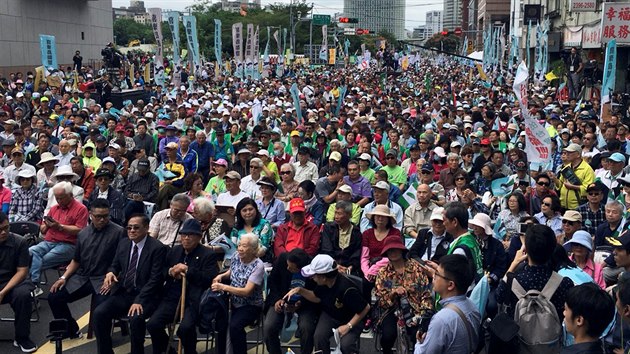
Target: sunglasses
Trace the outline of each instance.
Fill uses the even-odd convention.
[[[139,230],[140,228],[140,226],[134,225],[133,226],[131,225],[129,226],[127,226],[126,229],[130,231],[131,230]]]
[[[551,207],[552,204],[551,203],[547,203],[543,202],[542,205],[549,207]]]
[[[387,156],[386,159],[389,160],[393,160],[397,158],[393,156],[392,156]]]
[[[591,192],[587,194],[590,196],[599,196],[602,194],[598,192]]]
[[[280,174],[283,175],[289,175],[292,173],[289,171],[281,171]]]
[[[550,185],[550,183],[541,182],[537,182],[538,185],[541,186],[549,187]]]
[[[457,181],[464,180],[466,179],[463,177],[459,177],[454,179]]]
[[[429,171],[424,170],[420,172],[422,173],[420,174],[427,175],[428,175],[432,173],[433,172]]]

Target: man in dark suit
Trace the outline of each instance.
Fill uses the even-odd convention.
[[[201,244],[202,232],[200,222],[194,219],[189,219],[184,222],[179,233],[182,245],[178,245],[169,251],[167,259],[168,267],[163,297],[156,311],[151,317],[147,325],[147,329],[151,336],[153,353],[158,354],[169,352],[168,336],[164,330],[166,325],[172,322],[175,317],[182,293],[182,280],[184,276],[187,282],[185,310],[183,319],[181,321],[176,335],[181,339],[185,354],[196,353],[196,345],[197,333],[196,328],[201,297],[204,291],[210,287],[212,280],[219,272],[218,261],[222,255],[212,251]]]
[[[77,323],[72,316],[68,304],[90,295],[94,296],[94,305],[97,306],[108,298],[100,293],[100,289],[118,245],[119,241],[124,238],[125,233],[123,228],[110,220],[109,202],[105,199],[96,199],[91,205],[90,210],[91,224],[79,232],[74,257],[64,273],[51,287],[48,301],[55,319],[67,319],[68,327],[65,337],[70,338],[78,338],[82,336]]]
[[[111,336],[111,324],[113,319],[123,316],[129,316],[131,347],[131,354],[144,354],[145,319],[150,317],[156,308],[159,300],[157,295],[161,292],[164,279],[163,271],[167,248],[160,242],[148,235],[149,225],[149,218],[143,214],[135,214],[129,220],[127,226],[128,239],[124,239],[120,241],[113,261],[101,287],[101,294],[111,294],[111,296],[96,308],[93,313],[95,334],[97,338],[98,354],[113,354]]]

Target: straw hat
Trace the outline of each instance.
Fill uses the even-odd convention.
[[[392,224],[395,224],[396,222],[395,216],[391,213],[389,207],[386,205],[376,205],[373,210],[367,213],[367,216],[369,220],[373,223],[374,223],[374,216],[377,215],[389,217],[392,221]]]

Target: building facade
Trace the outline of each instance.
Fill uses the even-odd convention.
[[[443,29],[448,29],[446,30],[452,31],[456,28],[462,26],[462,2],[467,0],[444,0],[444,5],[442,21],[443,23]]]
[[[344,15],[350,18],[358,18],[357,28],[369,29],[371,33],[377,33],[381,31],[387,31],[391,33],[398,39],[404,39],[407,35],[404,27],[405,23],[405,0],[344,0]]]
[[[221,10],[231,12],[240,12],[242,5],[247,9],[261,9],[261,0],[221,0]]]
[[[428,11],[426,14],[426,20],[425,25],[430,37],[435,34],[441,32],[443,28],[442,15],[442,11]]]
[[[101,60],[101,49],[109,42],[113,41],[112,0],[2,0],[0,4],[0,70],[3,74],[15,71],[34,71],[34,68],[41,65],[40,41],[39,34],[55,35],[57,62],[64,66],[72,64],[72,58],[76,50],[81,51],[84,64]]]

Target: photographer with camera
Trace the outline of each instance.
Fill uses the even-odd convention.
[[[595,175],[593,169],[582,158],[582,149],[580,145],[572,143],[562,150],[561,158],[564,165],[560,168],[559,177],[552,172],[548,172],[548,175],[552,180],[559,193],[561,207],[565,210],[572,209],[574,210],[578,208],[586,194],[586,190],[589,185],[595,181]]]
[[[441,353],[458,354],[468,354],[476,350],[478,343],[481,318],[476,305],[465,295],[467,290],[474,280],[475,272],[467,258],[458,254],[450,254],[441,258],[438,268],[426,268],[433,281],[433,289],[441,297],[440,304],[443,308],[432,317],[427,333],[418,332],[417,337],[418,341],[415,346],[414,354],[437,354]]]

